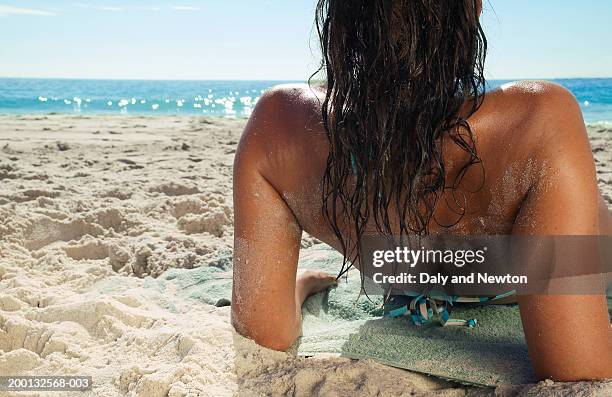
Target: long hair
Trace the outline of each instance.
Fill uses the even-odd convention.
[[[316,25],[323,56],[321,68],[326,74],[326,94],[322,106],[323,125],[329,140],[330,151],[323,179],[323,213],[341,244],[345,256],[340,278],[361,256],[361,240],[368,222],[373,219],[379,233],[397,236],[428,234],[436,203],[446,189],[450,189],[456,208],[464,208],[454,194],[467,168],[480,162],[467,118],[477,111],[484,97],[485,85],[483,70],[487,44],[479,19],[480,0],[319,0],[316,9]],[[447,186],[442,144],[445,139],[450,139],[468,154],[469,160],[459,172],[454,182]],[[351,231],[348,237],[340,232],[346,226]]]

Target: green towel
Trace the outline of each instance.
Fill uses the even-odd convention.
[[[475,318],[479,321],[476,327],[442,327],[436,324],[416,327],[408,317],[396,318],[382,318],[382,300],[381,296],[359,297],[360,279],[358,271],[351,271],[347,280],[341,280],[338,287],[326,293],[312,297],[303,305],[303,334],[298,349],[299,355],[313,355],[319,353],[338,353],[346,357],[358,359],[369,358],[381,363],[471,385],[494,386],[505,384],[525,384],[537,381],[532,371],[517,305],[458,305],[453,311],[453,318]],[[327,246],[321,245],[302,252],[299,266],[338,273],[342,257]],[[609,310],[612,319],[612,299],[608,298]]]
[[[298,355],[308,356],[320,353],[336,353],[346,357],[359,359],[367,358],[392,366],[419,372],[471,385],[492,386],[503,384],[523,384],[535,381],[528,356],[517,305],[465,305],[457,307],[453,312],[453,318],[475,318],[479,321],[477,327],[442,327],[436,324],[417,327],[407,318],[382,318],[382,296],[360,296],[360,277],[358,271],[352,270],[346,279],[341,279],[337,288],[308,298],[303,307],[303,334],[298,343]],[[214,305],[220,298],[231,299],[231,253],[220,253],[213,266],[193,269],[171,269],[157,279],[147,279],[148,286],[162,291],[170,286],[181,296],[199,300]],[[337,274],[341,266],[342,256],[322,243],[301,251],[300,256],[300,268],[317,269]]]

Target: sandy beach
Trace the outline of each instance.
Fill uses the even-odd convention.
[[[183,116],[148,117],[144,116],[29,115],[25,116],[0,116],[0,345],[0,375],[91,375],[95,384],[91,396],[137,396],[314,395],[429,395],[433,393],[446,396],[483,395],[612,395],[612,382],[563,384],[551,382],[494,389],[473,388],[374,363],[335,357],[298,358],[292,355],[265,350],[235,334],[230,323],[230,309],[224,300],[206,303],[186,296],[178,289],[157,290],[155,280],[170,268],[189,269],[211,265],[226,269],[231,278],[232,243],[232,161],[245,120]],[[601,190],[612,209],[612,125],[596,124],[588,126]],[[303,247],[313,244],[312,238],[304,236]]]

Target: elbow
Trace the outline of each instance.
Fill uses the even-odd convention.
[[[612,378],[612,368],[610,367],[599,366],[591,367],[587,365],[579,367],[567,368],[562,366],[544,365],[534,367],[536,377],[541,381],[549,379],[558,382],[569,382],[592,381],[602,381]]]
[[[277,351],[286,352],[292,347],[295,342],[297,338],[292,337],[288,337],[284,335],[278,335],[276,336],[270,336],[256,337],[252,338],[257,344],[266,348],[271,349]]]
[[[264,328],[260,326],[255,326],[252,324],[243,324],[237,321],[235,317],[232,317],[232,324],[238,334],[252,340],[259,345],[272,350],[285,352],[291,348],[299,336],[299,332],[293,332],[285,327],[277,327],[273,330],[268,327]]]
[[[532,363],[535,374],[539,381],[549,379],[558,382],[600,381],[608,379],[612,379],[612,363],[611,359],[612,355],[606,355],[605,348],[596,354],[589,354],[585,352],[586,355],[591,357],[585,361],[575,358],[569,358],[556,357],[552,360],[532,359]]]

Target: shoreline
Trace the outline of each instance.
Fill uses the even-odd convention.
[[[19,113],[4,113],[0,112],[0,119],[15,117],[16,118],[39,117],[51,117],[82,118],[110,117],[113,118],[163,118],[168,117],[191,118],[201,118],[224,119],[243,121],[246,122],[250,116],[242,115],[235,116],[233,115],[206,114],[194,113],[166,113],[162,114],[148,113],[129,113],[123,114],[116,112],[94,112],[90,113],[64,112],[41,112]],[[608,126],[612,126],[612,120],[601,120],[597,121],[585,121],[586,127]]]

